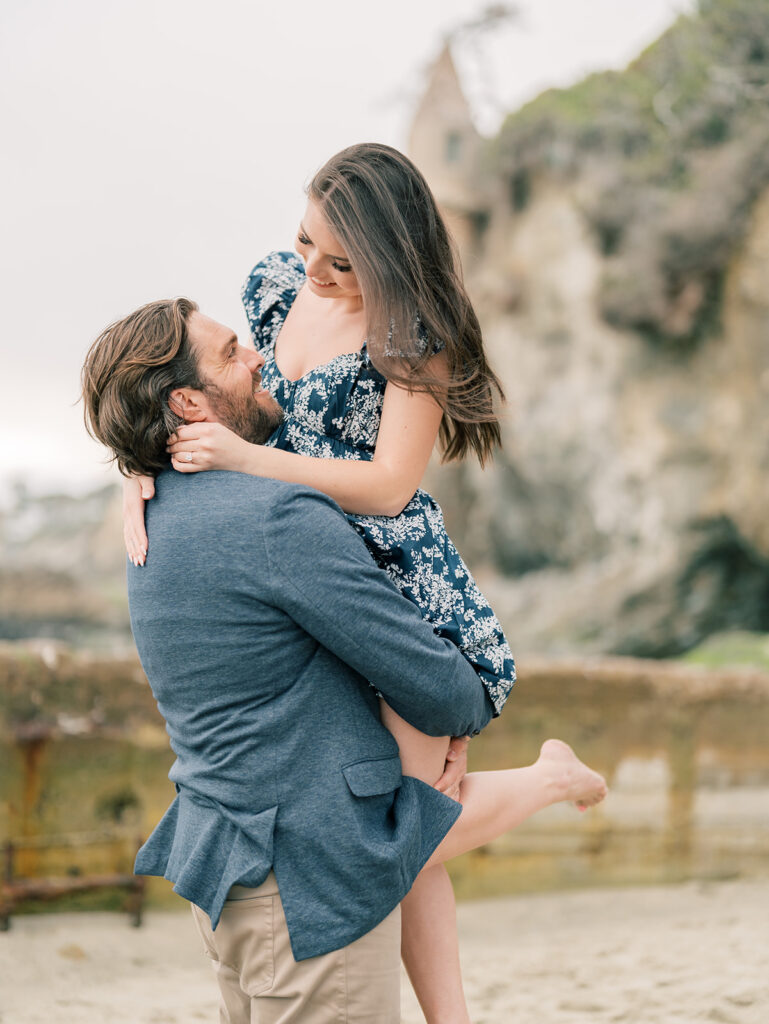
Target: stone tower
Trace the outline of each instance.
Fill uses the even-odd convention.
[[[409,155],[427,179],[450,229],[463,255],[473,251],[488,217],[483,187],[480,154],[482,139],[475,126],[469,104],[463,92],[448,42],[430,70],[426,88],[412,121],[408,144]]]

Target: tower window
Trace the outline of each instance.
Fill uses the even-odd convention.
[[[445,140],[445,155],[446,163],[458,163],[461,157],[462,141],[460,133],[455,131],[447,132]]]

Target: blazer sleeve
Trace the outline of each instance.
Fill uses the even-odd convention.
[[[272,600],[309,634],[376,687],[395,711],[416,728],[430,735],[474,735],[492,719],[493,706],[475,671],[450,641],[436,635],[412,602],[402,595],[381,569],[377,567],[365,545],[331,498],[309,488],[293,488],[267,513],[263,534]]]

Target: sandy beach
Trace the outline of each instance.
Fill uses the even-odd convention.
[[[601,1024],[615,1021],[630,1024],[687,1024],[704,1021],[720,1024],[763,1024],[769,1017],[769,881],[688,884],[678,886],[549,893],[459,904],[458,913],[467,993],[474,1024]],[[142,929],[130,928],[124,915],[107,913],[61,914],[15,918],[10,933],[0,935],[0,1021],[4,1024],[99,1024],[106,1021],[130,1024],[178,1024],[217,1020],[217,989],[186,912],[150,912]],[[404,976],[403,1024],[424,1021]]]

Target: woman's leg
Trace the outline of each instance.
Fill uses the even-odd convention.
[[[460,787],[461,816],[431,856],[402,904],[402,957],[428,1024],[465,1024],[469,1021],[462,988],[453,891],[443,862],[492,841],[551,804],[569,800],[583,810],[600,802],[608,792],[604,778],[581,762],[567,744],[551,738],[543,744],[537,762],[527,767],[467,774]],[[433,786],[443,772],[448,738],[435,739],[417,731],[381,701],[382,720],[399,744],[404,775],[412,775]]]
[[[441,862],[422,870],[401,905],[402,916],[401,953],[408,975],[428,1024],[469,1024],[470,1020],[465,1002],[460,968],[454,893],[446,868]],[[410,726],[382,701],[382,720],[398,742],[404,774],[418,778],[433,786],[443,772],[449,739],[429,737]]]
[[[463,806],[462,814],[428,861],[425,870],[485,844],[516,827],[539,810],[558,802],[569,801],[583,809],[601,802],[608,791],[603,777],[582,763],[567,744],[555,739],[549,739],[543,744],[537,762],[521,768],[471,773],[465,776],[460,788],[460,800]]]
[[[454,895],[451,881],[444,864],[437,864],[421,871],[410,891],[401,903],[401,956],[410,980],[428,1024],[469,1024],[470,1019],[466,1005],[462,982]]]

